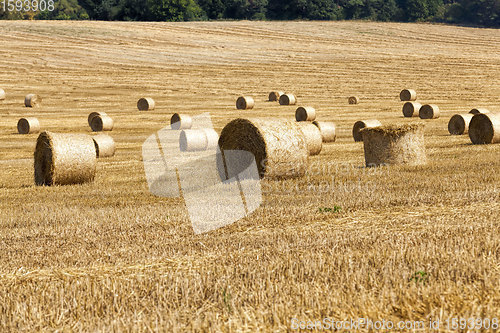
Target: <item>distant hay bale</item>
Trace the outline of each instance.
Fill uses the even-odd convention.
[[[41,97],[35,94],[29,94],[25,96],[25,106],[28,107],[36,107],[40,105],[42,101]]]
[[[176,113],[174,114],[173,114],[170,121],[172,130],[179,130],[190,129],[192,126],[192,122],[193,124],[192,118],[188,115]]]
[[[332,122],[331,122],[314,121],[313,124],[318,127],[322,136],[322,139],[324,143],[335,142],[336,140],[336,125]]]
[[[89,126],[91,126],[91,122],[94,117],[97,116],[106,116],[108,115],[104,112],[93,112],[88,115],[88,122]]]
[[[348,103],[352,105],[354,105],[359,104],[360,100],[359,97],[355,96],[352,96],[348,98]]]
[[[490,111],[488,109],[484,108],[476,108],[472,109],[469,113],[474,115],[476,114],[478,114],[482,113],[483,114],[490,113]]]
[[[309,153],[305,137],[299,127],[297,122],[291,121],[252,119],[235,119],[226,125],[222,131],[219,141],[219,146],[222,152],[229,150],[246,151],[251,153],[255,158],[260,178],[293,178],[305,175],[308,165],[308,159]],[[233,168],[234,175],[228,173],[228,179],[233,177],[250,166],[251,161],[238,161],[238,167]],[[221,175],[224,179],[227,175]],[[219,170],[224,169],[219,166]]]
[[[90,124],[91,129],[95,132],[106,131],[112,131],[114,126],[114,122],[112,118],[106,115],[99,115],[94,117],[93,117]]]
[[[473,116],[470,122],[469,127],[469,136],[473,144],[487,144],[500,143],[500,113],[488,113],[486,114],[480,113]]]
[[[284,92],[280,91],[274,91],[269,93],[269,101],[274,101],[272,102],[279,101],[280,96],[284,95]]]
[[[452,135],[457,135],[468,134],[469,124],[473,116],[474,115],[467,113],[469,114],[456,114],[451,117],[448,126],[449,133]]]
[[[184,130],[180,133],[179,142],[179,147],[182,152],[204,151],[210,149],[215,149],[217,146],[219,137],[216,131],[212,129],[206,128],[204,129],[188,129]]]
[[[300,107],[296,109],[295,117],[297,122],[308,121],[314,121],[316,118],[316,112],[314,108],[309,106],[305,106],[307,107]]]
[[[143,111],[154,110],[155,108],[155,102],[152,98],[148,97],[144,97],[146,98],[140,98],[137,103],[137,106],[138,110]]]
[[[309,154],[313,156],[320,154],[322,149],[322,145],[323,139],[319,128],[313,124],[308,122],[299,122],[298,125],[305,138],[307,147]]]
[[[352,132],[355,142],[358,142],[363,141],[363,136],[362,138],[361,130],[365,128],[369,128],[373,127],[382,126],[381,122],[377,120],[373,119],[369,120],[358,121],[354,124]]]
[[[295,96],[292,94],[284,94],[280,96],[279,101],[280,105],[295,105],[297,101]]]
[[[415,90],[411,89],[405,89],[400,92],[400,100],[403,101],[414,101],[417,99],[417,95]]]
[[[4,100],[6,96],[5,91],[2,89],[0,89],[0,100]]]
[[[205,129],[201,129],[204,131],[207,138],[207,148],[205,149],[216,149],[218,146],[219,135],[218,134],[214,129],[206,128]]]
[[[363,139],[366,166],[378,166],[387,164],[391,165],[396,164],[421,165],[427,163],[426,152],[424,138],[424,125],[417,123],[412,124],[371,127],[364,128],[361,132]]]
[[[253,98],[248,96],[241,96],[237,99],[236,104],[236,108],[242,110],[249,109],[253,109],[255,103]]]
[[[96,154],[94,142],[91,136],[83,134],[60,134],[44,131],[38,136],[34,156],[34,176],[36,185],[58,185],[79,184],[93,181],[96,173]]]
[[[421,107],[419,111],[419,117],[422,119],[435,119],[439,118],[440,115],[440,111],[438,106],[433,104],[426,104]]]
[[[99,134],[92,137],[92,138],[94,142],[96,153],[96,158],[110,157],[114,156],[116,149],[116,145],[114,140],[111,136],[104,134]]]
[[[31,134],[38,133],[40,130],[40,124],[37,118],[33,117],[25,117],[27,118],[22,118],[18,121],[17,125],[18,133],[21,134]]]
[[[422,106],[420,103],[416,102],[409,101],[404,104],[402,109],[404,117],[419,117],[419,112]]]

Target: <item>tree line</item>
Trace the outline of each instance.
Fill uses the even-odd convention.
[[[240,19],[251,20],[342,20],[361,19],[381,21],[418,22],[426,21],[477,25],[491,27],[500,27],[500,0],[55,0],[54,11],[32,12],[9,11],[0,6],[0,19],[44,19],[77,20],[87,19],[98,20],[143,21],[176,21]],[[4,2],[22,0],[1,0],[0,5]]]

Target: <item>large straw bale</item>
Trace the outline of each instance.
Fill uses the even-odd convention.
[[[318,127],[321,133],[323,142],[325,143],[334,142],[336,141],[336,125],[332,122],[314,121],[313,124]]]
[[[457,135],[468,134],[469,124],[473,116],[473,114],[468,113],[466,114],[456,114],[451,117],[448,126],[449,133],[453,135]]]
[[[487,144],[500,143],[500,113],[488,113],[486,114],[480,113],[475,115],[474,115],[470,122],[469,127],[469,136],[473,144]]]

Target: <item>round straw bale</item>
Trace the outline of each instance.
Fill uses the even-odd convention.
[[[18,122],[17,125],[18,133],[21,134],[29,134],[38,133],[40,130],[40,124],[37,118],[33,117],[29,117],[25,118],[21,118]]]
[[[28,107],[35,107],[39,106],[42,101],[41,97],[35,94],[27,94],[25,98],[25,106]]]
[[[314,121],[316,118],[316,112],[314,108],[309,106],[305,106],[307,107],[300,107],[296,109],[295,117],[297,122],[308,121]]]
[[[110,157],[114,156],[116,149],[115,141],[114,140],[111,136],[104,134],[99,134],[92,137],[92,138],[94,142],[96,153],[96,157],[99,158],[106,157]]]
[[[114,122],[112,118],[106,115],[100,116],[102,115],[98,115],[98,116],[93,117],[90,124],[91,129],[95,132],[106,131],[112,131],[114,126]]]
[[[235,119],[226,125],[222,131],[219,140],[219,144],[222,154],[227,150],[247,151],[251,153],[255,158],[260,178],[291,178],[303,176],[308,168],[308,158],[309,154],[305,137],[296,122],[283,120]],[[235,174],[227,174],[228,178],[232,178],[250,166],[251,161],[239,161],[239,166],[232,169]],[[226,175],[221,174],[221,178],[225,179]],[[224,170],[219,164],[218,170]],[[220,158],[218,162],[220,165]]]
[[[213,129],[207,128],[203,129],[202,130],[204,131],[207,138],[207,145],[206,149],[216,149],[218,145],[219,136],[217,132]]]
[[[193,151],[202,151],[206,150],[208,144],[207,137],[206,133],[202,130],[191,129],[187,129],[181,131],[179,138],[179,147],[182,152]]]
[[[369,128],[373,127],[382,126],[382,125],[379,120],[371,119],[373,120],[368,120],[358,121],[354,124],[352,132],[354,140],[357,142],[364,140],[361,134],[360,131],[365,128]]]
[[[359,97],[355,96],[352,96],[348,98],[348,103],[352,105],[359,104],[360,100]]]
[[[192,126],[192,118],[188,115],[176,113],[172,115],[170,123],[171,123],[171,129],[173,130],[177,130],[190,129]]]
[[[155,109],[155,102],[152,98],[148,97],[144,97],[146,98],[140,98],[137,103],[137,106],[138,110],[142,111],[153,110]]]
[[[269,93],[269,101],[279,101],[279,99],[283,94],[284,96],[284,92],[280,91],[274,91]]]
[[[412,124],[372,127],[364,128],[361,132],[363,139],[366,166],[376,166],[388,164],[397,164],[420,165],[427,163],[426,152],[424,138],[424,125],[420,123]]]
[[[255,103],[253,98],[248,96],[241,96],[237,99],[236,104],[236,108],[242,110],[248,109],[252,109],[254,107]]]
[[[469,113],[474,115],[477,114],[481,113],[485,114],[486,113],[490,113],[490,111],[488,109],[484,108],[476,108],[472,109]]]
[[[324,143],[335,142],[336,138],[336,125],[332,122],[328,122],[314,121],[313,124],[318,127],[320,131],[322,136],[322,140]]]
[[[6,96],[5,91],[2,89],[0,89],[0,100],[4,100]]]
[[[297,101],[295,96],[292,94],[284,94],[280,96],[279,101],[280,105],[295,105]]]
[[[469,128],[469,136],[473,144],[485,144],[500,143],[500,113],[491,113],[485,114],[481,113],[473,116],[472,120],[470,121]]]
[[[452,135],[460,135],[468,133],[469,124],[473,116],[472,114],[454,114],[450,119],[448,126],[449,133]]]
[[[96,154],[94,142],[91,136],[83,134],[60,134],[44,131],[39,136],[37,140],[34,156],[34,173],[36,185],[57,185],[78,184],[93,181],[96,173]]]
[[[88,115],[88,123],[90,127],[92,119],[96,116],[106,116],[108,115],[104,112],[93,112]]]
[[[420,109],[422,106],[420,103],[410,101],[405,103],[404,104],[402,109],[404,117],[419,117],[419,113]]]
[[[305,138],[308,151],[310,155],[317,155],[321,153],[322,147],[322,142],[323,142],[321,133],[319,128],[313,124],[308,122],[298,122],[299,127]]]
[[[419,117],[422,119],[435,119],[439,118],[440,112],[439,108],[437,105],[431,104],[426,104],[421,107],[419,111]]]
[[[415,90],[409,89],[405,89],[400,92],[400,100],[403,101],[414,101],[417,99],[417,95]]]

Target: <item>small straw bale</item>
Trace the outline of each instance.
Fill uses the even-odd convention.
[[[202,129],[190,129],[182,130],[179,137],[179,146],[181,151],[185,152],[204,151],[210,149],[215,149],[217,146],[219,137],[216,131],[208,128]]]
[[[284,94],[280,96],[279,101],[280,105],[295,105],[297,101],[295,96],[292,94]]]
[[[336,125],[332,122],[331,122],[314,121],[313,124],[318,127],[320,131],[322,136],[322,140],[324,143],[335,142],[336,140]]]
[[[92,138],[94,142],[96,153],[96,158],[110,157],[114,156],[116,149],[116,145],[114,140],[111,136],[104,134],[99,134],[92,137]]]
[[[83,134],[60,134],[44,131],[38,136],[34,156],[34,176],[36,185],[58,185],[79,184],[94,181],[96,170],[96,152],[94,142],[91,136]]]
[[[374,166],[399,164],[418,165],[422,165],[427,163],[427,159],[424,138],[424,124],[418,123],[387,126],[370,127],[364,128],[361,132],[363,139],[366,167]]]
[[[144,97],[146,98],[140,98],[137,103],[137,106],[138,110],[143,111],[154,110],[155,108],[155,102],[152,98],[148,97]]]
[[[457,135],[468,134],[469,124],[473,116],[473,115],[468,113],[466,114],[456,114],[451,117],[448,126],[449,133],[452,135]]]
[[[18,133],[21,134],[32,134],[40,132],[40,124],[37,118],[33,117],[25,117],[27,118],[22,118],[18,121],[17,125]]]
[[[284,120],[243,119],[239,118],[232,121],[226,125],[222,131],[219,141],[219,146],[223,155],[226,150],[246,151],[251,153],[255,158],[260,178],[264,177],[274,179],[294,178],[304,176],[308,167],[308,158],[309,154],[306,140],[297,122]],[[221,175],[221,178],[232,178],[250,166],[251,161],[239,161],[239,166],[233,169],[234,174]],[[224,169],[219,166],[218,170]]]
[[[90,127],[92,119],[96,116],[106,116],[108,115],[104,112],[93,112],[88,115],[88,123]]]
[[[208,128],[204,128],[206,129],[201,129],[204,131],[207,138],[207,150],[216,149],[218,146],[219,135],[218,134],[214,129]]]
[[[373,127],[382,126],[381,122],[377,120],[373,119],[369,120],[358,121],[354,124],[352,132],[355,142],[359,142],[364,140],[360,131],[365,128],[369,128]]]
[[[352,96],[348,98],[348,103],[352,105],[354,105],[359,104],[360,100],[359,97],[355,96]]]
[[[249,109],[253,109],[253,108],[255,105],[254,99],[252,97],[246,96],[239,96],[236,102],[236,108],[242,110]]]
[[[42,101],[41,97],[35,94],[27,94],[25,98],[25,106],[28,107],[35,107],[39,106]]]
[[[419,113],[420,109],[422,106],[421,104],[417,102],[409,101],[404,104],[402,109],[404,117],[419,117]]]
[[[269,93],[269,101],[274,101],[272,102],[278,101],[281,96],[285,94],[283,91],[274,91]]]
[[[488,109],[484,108],[476,108],[472,109],[469,113],[474,115],[476,114],[480,114],[480,113],[484,114],[486,113],[490,113],[490,111]]]
[[[473,116],[470,122],[469,127],[469,136],[473,144],[487,144],[500,143],[500,113],[491,113],[485,114],[481,113]]]
[[[323,141],[320,129],[312,123],[306,122],[298,122],[299,127],[305,138],[307,147],[309,154],[313,156],[321,153],[322,147],[322,143]]]
[[[6,96],[5,92],[4,90],[0,88],[0,100],[4,100]]]
[[[433,104],[426,104],[421,107],[419,111],[419,117],[422,119],[435,119],[439,118],[440,115],[440,111],[438,106]]]
[[[114,122],[112,118],[106,115],[103,116],[100,115],[93,117],[90,124],[91,129],[95,132],[106,131],[112,131],[114,126]]]
[[[400,92],[400,100],[403,101],[416,101],[417,97],[416,91],[412,89],[405,89]]]
[[[314,108],[309,106],[305,106],[307,107],[300,107],[296,109],[295,117],[297,122],[308,121],[314,121],[316,118],[316,112]]]
[[[178,130],[191,129],[193,123],[192,118],[188,115],[176,113],[172,115],[170,123],[171,123],[171,129],[174,130]]]

